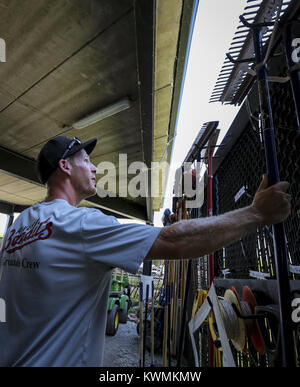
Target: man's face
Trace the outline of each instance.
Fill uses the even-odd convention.
[[[71,180],[75,189],[79,196],[83,199],[92,196],[96,194],[96,176],[97,168],[91,162],[89,156],[84,149],[83,149],[70,158],[69,162],[70,162],[72,167]]]

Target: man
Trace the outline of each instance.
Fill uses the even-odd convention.
[[[2,250],[2,279],[0,283],[0,296],[6,302],[6,322],[0,325],[0,366],[101,366],[103,354],[108,297],[112,268],[116,266],[135,274],[144,259],[160,258],[177,259],[198,257],[227,245],[256,230],[259,226],[283,221],[290,213],[290,197],[286,192],[289,183],[282,182],[267,188],[267,176],[264,177],[251,206],[216,217],[183,221],[164,228],[159,228],[136,224],[121,225],[114,217],[106,216],[99,210],[77,207],[80,201],[96,193],[95,182],[96,168],[90,161],[89,156],[96,144],[96,138],[82,144],[80,140],[60,136],[49,141],[41,150],[37,163],[39,177],[42,183],[47,184],[47,195],[44,202],[35,204],[23,212],[5,234]]]

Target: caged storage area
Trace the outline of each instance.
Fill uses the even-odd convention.
[[[263,174],[270,171],[264,123],[271,124],[273,130],[280,180],[290,182],[289,192],[292,197],[291,214],[283,226],[283,247],[286,252],[286,273],[281,268],[281,245],[276,244],[276,231],[272,226],[259,228],[253,233],[211,255],[181,264],[174,287],[185,284],[191,298],[186,300],[186,309],[181,312],[185,335],[183,341],[177,345],[177,358],[181,365],[206,367],[231,365],[241,367],[266,367],[299,366],[300,358],[299,300],[300,294],[300,158],[300,69],[299,65],[300,15],[300,4],[296,2],[248,1],[243,15],[251,23],[267,23],[269,34],[262,42],[268,78],[264,80],[263,90],[258,88],[261,82],[257,76],[255,50],[250,48],[254,32],[249,26],[238,47],[235,40],[225,61],[210,101],[242,105],[222,142],[215,153],[208,150],[210,146],[215,151],[215,145],[210,143],[211,137],[194,143],[195,152],[190,151],[194,162],[200,161],[206,164],[203,204],[197,209],[190,210],[185,208],[185,192],[173,207],[176,220],[222,214],[251,204]],[[216,293],[224,332],[218,324],[218,317],[212,313],[204,315],[204,309],[214,307],[208,293],[213,283]],[[224,333],[229,341],[229,348],[224,348]],[[241,38],[238,30],[234,39]],[[203,128],[215,123],[205,123]],[[244,74],[238,79],[237,74]],[[262,105],[265,109],[262,115]],[[283,310],[288,310],[288,316]]]

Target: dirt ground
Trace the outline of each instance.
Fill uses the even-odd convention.
[[[105,336],[105,343],[104,356],[103,367],[139,367],[139,339],[136,328],[136,323],[128,320],[126,324],[120,324],[117,332],[115,336]]]

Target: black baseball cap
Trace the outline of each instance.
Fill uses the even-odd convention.
[[[38,177],[41,183],[45,184],[51,175],[56,169],[60,160],[71,156],[79,151],[84,148],[88,155],[92,152],[95,147],[97,142],[97,138],[94,138],[83,143],[76,137],[70,138],[63,136],[58,136],[48,141],[43,147],[38,155],[36,168]]]

